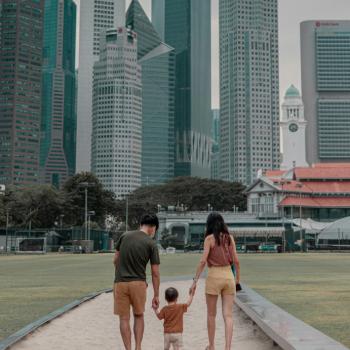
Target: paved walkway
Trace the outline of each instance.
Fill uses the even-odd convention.
[[[112,313],[112,293],[107,293],[100,296],[93,300],[88,302],[46,325],[12,348],[16,350],[48,350],[123,350],[122,341],[118,331],[118,320]],[[204,350],[207,344],[206,321],[206,309],[204,295],[204,281],[200,281],[194,301],[189,311],[185,317],[184,349],[199,350]],[[234,313],[235,317],[234,340],[232,349],[247,350],[278,350],[266,336],[235,306]],[[154,315],[150,307],[152,288],[149,288],[146,315],[146,327],[143,345],[143,350],[163,350],[163,342],[162,323]],[[164,290],[171,285],[179,290],[181,301],[185,301],[191,281],[183,282],[165,283],[161,285],[161,295],[164,295]],[[224,348],[224,327],[219,307],[217,322],[216,349],[220,350]]]

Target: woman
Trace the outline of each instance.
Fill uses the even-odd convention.
[[[209,344],[206,350],[215,350],[215,323],[217,308],[217,301],[220,294],[222,301],[222,310],[225,326],[225,350],[230,350],[232,341],[233,329],[233,310],[234,298],[236,291],[236,283],[238,284],[240,280],[240,273],[239,262],[233,237],[229,233],[223,218],[219,213],[212,213],[207,217],[206,232],[206,236],[204,244],[204,251],[197,269],[190,292],[195,293],[197,282],[206,265],[208,265],[208,274],[205,288],[207,308],[207,321]],[[231,265],[235,265],[236,277],[236,282],[232,271]]]

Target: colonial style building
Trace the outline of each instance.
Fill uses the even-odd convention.
[[[350,216],[350,163],[334,163],[328,164],[324,163],[322,164],[316,164],[311,167],[298,167],[288,170],[268,171],[247,188],[248,212],[256,215],[259,217],[282,217],[291,219],[298,218],[312,219],[318,221],[331,221],[348,216]]]

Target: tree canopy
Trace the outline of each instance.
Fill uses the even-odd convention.
[[[61,220],[63,225],[68,226],[80,226],[84,224],[85,202],[85,192],[84,187],[80,186],[81,182],[90,184],[87,191],[88,197],[88,211],[94,211],[95,215],[90,219],[103,228],[105,225],[105,220],[108,215],[113,215],[116,210],[116,203],[115,195],[111,192],[105,190],[99,180],[93,174],[86,172],[75,175],[66,182],[61,190],[49,185],[39,185],[24,187],[20,187],[8,186],[4,195],[0,197],[0,226],[5,226],[6,222],[6,215],[8,211],[10,225],[23,228],[27,228],[30,224],[33,229],[38,228],[49,228],[60,225]]]
[[[156,212],[159,204],[163,209],[172,206],[182,206],[186,210],[200,211],[208,209],[209,204],[212,210],[223,211],[232,211],[234,206],[241,210],[246,210],[246,198],[243,192],[245,188],[242,184],[234,182],[230,182],[219,180],[212,180],[193,177],[178,177],[173,180],[163,185],[141,187],[128,195],[129,221],[129,226],[133,228],[137,226],[140,216],[147,212]],[[125,200],[118,201],[116,214],[120,221],[125,221],[126,204]]]

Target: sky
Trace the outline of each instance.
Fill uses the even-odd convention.
[[[301,84],[300,71],[300,33],[299,26],[301,21],[308,20],[350,20],[350,0],[279,0],[279,34],[280,70],[280,94],[282,98],[289,85],[293,84],[300,89]],[[219,0],[212,0],[212,108],[219,108],[219,48],[218,43],[219,39],[218,20],[218,8]],[[151,0],[139,0],[143,6],[147,14],[151,17]],[[75,0],[79,7],[79,2],[85,0]],[[127,7],[131,0],[126,0]]]

